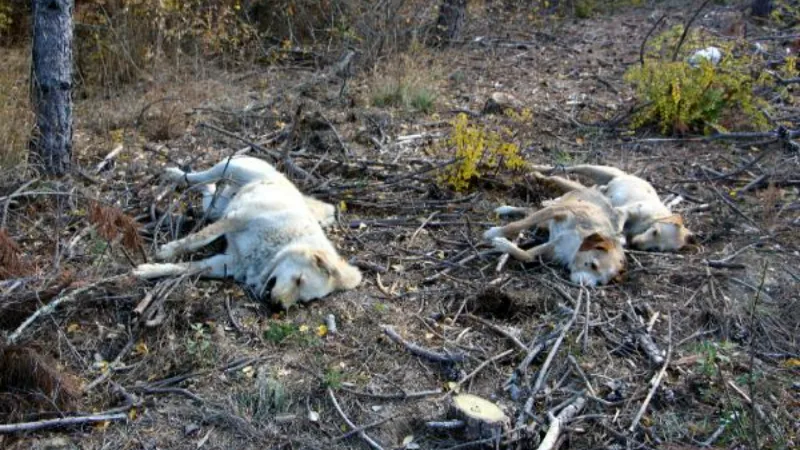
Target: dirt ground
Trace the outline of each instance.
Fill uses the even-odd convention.
[[[499,11],[469,23],[464,42],[446,50],[420,51],[409,65],[434,79],[437,101],[431,113],[369,105],[371,86],[382,74],[360,73],[350,80],[341,98],[339,78],[310,83],[319,73],[294,65],[236,73],[210,72],[190,82],[166,79],[134,86],[119,97],[77,104],[76,156],[83,173],[68,180],[33,183],[36,190],[63,194],[21,196],[6,212],[7,230],[38,272],[14,293],[79,288],[116,275],[26,328],[20,339],[55,359],[62,372],[73,374],[83,389],[78,411],[121,411],[127,418],[69,430],[0,436],[0,448],[162,449],[370,448],[366,438],[350,432],[349,420],[383,448],[477,448],[479,439],[425,424],[448,419],[453,392],[469,392],[494,401],[510,418],[502,446],[537,449],[550,423],[549,415],[583,397],[586,406],[564,426],[558,448],[779,448],[798,446],[800,427],[800,258],[799,155],[778,142],[674,140],[616,129],[607,122],[633,105],[633,93],[622,77],[626,67],[638,61],[641,40],[652,27],[653,8],[635,8],[589,19],[534,26]],[[264,149],[278,154],[293,123],[300,132],[291,159],[315,178],[297,181],[303,190],[340,207],[339,224],[327,233],[343,255],[361,267],[365,277],[360,287],[287,312],[270,311],[231,282],[186,279],[138,282],[126,274],[146,256],[117,239],[111,246],[88,223],[92,199],[117,207],[140,224],[147,259],[158,245],[199,226],[199,197],[158,180],[163,167],[179,164],[202,169],[250,145],[248,153],[272,161]],[[484,230],[501,222],[492,211],[498,204],[537,205],[554,194],[526,176],[485,175],[474,189],[456,194],[437,184],[436,169],[453,157],[444,143],[457,111],[479,112],[492,91],[511,93],[533,112],[531,121],[475,113],[470,120],[492,128],[509,127],[528,162],[539,164],[603,163],[626,169],[650,180],[662,196],[681,195],[684,199],[676,208],[699,238],[698,244],[675,254],[628,251],[628,271],[623,282],[588,290],[570,284],[563,268],[544,262],[525,264],[511,260],[498,270],[499,258],[480,237]],[[462,362],[435,362],[413,354],[384,335],[383,327],[392,326],[404,339],[433,351],[466,356]],[[733,10],[718,5],[699,19],[699,25],[719,29]],[[162,307],[150,327],[133,310],[147,295]],[[4,310],[3,329],[12,330],[33,311],[21,302],[17,310]],[[670,24],[682,23],[693,10],[680,1],[663,9]],[[137,122],[115,143],[99,137],[101,130],[124,128],[132,116]],[[106,170],[94,169],[118,143],[125,147]],[[780,183],[759,185],[740,194],[734,192],[764,174]],[[23,186],[18,182],[6,185],[4,196]],[[321,326],[335,316],[336,332]],[[33,414],[15,412],[15,422]],[[651,399],[652,379],[660,382]],[[658,352],[647,353],[647,340]]]

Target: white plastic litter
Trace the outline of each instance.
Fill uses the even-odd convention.
[[[689,59],[688,63],[694,67],[699,65],[702,59],[705,59],[709,61],[714,65],[716,65],[720,62],[722,58],[722,54],[720,50],[715,47],[711,46],[704,49],[699,50],[692,55]]]

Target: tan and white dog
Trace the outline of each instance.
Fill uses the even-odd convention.
[[[524,219],[499,227],[494,227],[484,232],[484,238],[492,241],[495,248],[523,261],[529,262],[541,255],[564,264],[570,271],[570,278],[574,283],[591,286],[607,283],[621,276],[626,264],[621,233],[622,218],[605,197],[598,191],[558,177],[543,177],[539,175],[540,179],[556,183],[569,192],[557,199],[543,202],[544,209],[537,210],[508,206],[499,207],[495,211],[501,215],[525,213]],[[507,239],[533,227],[545,225],[549,231],[548,242],[524,251]]]
[[[689,243],[694,239],[694,235],[685,225],[681,216],[670,211],[669,207],[662,202],[653,186],[643,179],[610,166],[588,165],[577,165],[562,168],[567,173],[573,173],[586,176],[599,184],[598,188],[609,200],[611,204],[625,215],[624,231],[631,246],[642,250],[677,251]],[[550,167],[540,166],[534,169],[546,172],[556,170]],[[581,186],[578,182],[572,182],[577,186]]]
[[[220,162],[206,172],[188,173],[173,168],[167,170],[166,177],[170,179],[182,179],[190,183],[210,183],[214,177],[220,178],[223,171],[234,180],[242,180],[245,184],[228,195],[210,212],[219,219],[196,233],[162,246],[156,257],[164,261],[197,250],[224,235],[227,242],[226,252],[200,261],[176,263],[143,264],[136,267],[133,272],[138,278],[148,279],[200,271],[208,278],[222,278],[231,277],[245,284],[260,298],[267,298],[287,309],[298,302],[306,302],[324,297],[335,291],[355,288],[361,281],[361,272],[343,260],[326,236],[320,224],[330,218],[331,206],[305,196],[286,178],[266,162],[252,158],[237,158]],[[204,196],[204,209],[211,206],[212,186]]]

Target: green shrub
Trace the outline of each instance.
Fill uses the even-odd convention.
[[[453,129],[446,145],[455,150],[456,161],[445,168],[439,176],[439,182],[457,191],[467,190],[471,185],[473,180],[479,177],[483,172],[491,170],[497,171],[502,170],[513,171],[525,168],[525,162],[519,154],[519,147],[515,144],[507,141],[510,131],[504,129],[502,133],[485,130],[482,126],[470,124],[466,114],[461,113],[453,121]]]
[[[638,99],[646,104],[635,116],[631,126],[636,128],[655,123],[663,133],[683,133],[689,131],[700,131],[708,133],[712,130],[726,131],[726,124],[735,124],[737,128],[747,126],[759,130],[768,127],[768,122],[763,110],[768,107],[766,101],[754,95],[754,86],[771,84],[770,79],[759,69],[757,57],[745,52],[737,41],[724,42],[714,39],[702,40],[698,32],[689,33],[682,47],[687,50],[672,62],[672,53],[683,31],[680,25],[652,40],[643,65],[636,65],[626,72],[625,79],[634,86]],[[722,59],[716,66],[705,59],[695,68],[686,61],[688,55],[697,50],[712,45],[720,49],[722,53]]]

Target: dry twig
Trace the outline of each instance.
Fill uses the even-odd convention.
[[[638,425],[641,419],[645,413],[649,404],[658,388],[665,374],[670,362],[672,354],[672,324],[671,315],[668,315],[668,336],[669,344],[666,357],[663,366],[651,381],[651,388],[633,420],[631,425],[628,429],[628,433],[633,433]]]
[[[73,291],[57,298],[46,305],[40,308],[31,315],[13,332],[8,336],[7,341],[10,345],[17,342],[26,328],[43,315],[50,314],[60,305],[66,303],[76,300],[78,296],[95,288],[102,284],[115,281],[127,277],[127,274],[109,277],[100,280]]]
[[[125,413],[101,414],[103,413],[83,416],[68,417],[38,421],[8,424],[0,424],[0,434],[5,434],[26,431],[33,431],[51,428],[74,425],[78,425],[101,422],[127,420],[128,415]]]
[[[413,354],[435,362],[446,362],[450,363],[463,361],[465,359],[465,355],[461,353],[441,353],[430,350],[413,343],[404,340],[391,326],[385,325],[382,328],[385,334],[393,341],[404,346],[409,352]]]
[[[377,450],[383,450],[383,447],[379,443],[369,436],[367,435],[365,431],[353,423],[347,416],[342,409],[337,400],[332,389],[328,388],[327,392],[335,408],[344,421],[354,430],[359,430],[358,435],[374,449]]]

